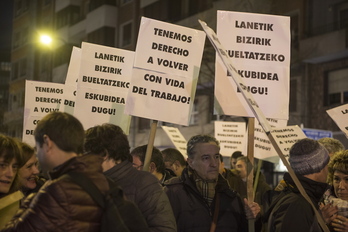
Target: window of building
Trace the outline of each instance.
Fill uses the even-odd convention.
[[[121,29],[120,38],[121,36],[120,43],[121,41],[120,47],[124,47],[130,45],[132,42],[132,22],[128,22],[122,25],[121,24]]]
[[[132,2],[134,0],[121,0],[121,5],[122,5]]]
[[[19,65],[20,72],[19,72],[21,77],[25,76],[27,72],[27,59],[25,58],[23,59],[21,59]]]
[[[347,82],[348,74],[348,68],[343,68],[345,69],[341,69],[328,72],[326,80],[324,84],[324,86],[328,86],[325,90],[326,94],[324,95],[326,99],[325,100],[326,105],[330,106],[335,105],[345,104],[348,103],[348,80]]]
[[[111,27],[102,27],[104,28],[100,28],[88,34],[88,42],[97,44],[101,45],[110,46],[115,46],[115,29]]]
[[[190,119],[189,125],[195,125],[199,123],[199,101],[196,99],[195,98],[192,111]]]
[[[348,27],[348,9],[344,9],[339,12],[340,22],[340,28],[344,28]]]
[[[297,80],[295,79],[296,80],[291,80],[290,83],[290,94],[289,111],[292,112],[296,112],[297,110]]]
[[[19,47],[21,42],[20,38],[21,38],[20,32],[15,32],[14,35],[13,45],[13,49],[15,49]]]
[[[16,80],[19,76],[19,64],[18,62],[14,62],[12,66],[11,76],[11,80]]]
[[[17,0],[14,5],[14,7],[15,17],[19,16],[24,13],[28,11],[29,7],[29,0]]]

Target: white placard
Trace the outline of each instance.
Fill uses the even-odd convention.
[[[61,105],[60,106],[60,111],[68,113],[74,115],[74,112],[76,96],[77,82],[79,74],[80,69],[81,57],[81,49],[77,47],[73,47],[73,48],[68,69],[67,76],[65,80],[64,93],[63,101]]]
[[[220,154],[224,156],[230,157],[234,151],[240,151],[243,153],[241,154],[246,154],[247,136],[246,127],[246,123],[244,122],[234,122],[220,121],[216,121],[214,122],[215,130],[215,138],[219,141],[220,145]]]
[[[282,151],[283,155],[287,158],[289,157],[289,151],[293,144],[302,139],[307,138],[301,128],[296,125],[293,126],[281,127],[276,128],[271,131],[272,136],[278,145],[279,149]]]
[[[205,39],[205,34],[201,31],[146,18],[143,17],[140,26],[135,58],[132,80],[127,99],[125,113],[136,116],[182,125],[188,125],[193,104],[201,61]]]
[[[24,117],[23,122],[23,132],[22,141],[34,146],[35,142],[33,135],[34,130],[38,121],[47,114],[51,112],[58,111],[63,98],[64,90],[64,85],[59,83],[55,83],[45,82],[26,80],[25,95]]]
[[[134,52],[119,49],[110,47],[82,42],[82,46],[80,70],[77,86],[76,98],[74,114],[81,122],[86,129],[98,125],[105,123],[111,123],[120,126],[126,134],[129,134],[129,129],[131,117],[124,114],[125,103],[128,92],[134,59]]]
[[[226,50],[226,54],[230,59],[236,69],[236,74],[243,80],[244,84],[240,86],[246,91],[252,94],[259,107],[267,118],[283,119],[288,120],[289,90],[289,85],[290,77],[289,73],[290,59],[290,18],[286,16],[281,16],[223,11],[218,11],[217,28],[217,34],[221,43]],[[232,115],[246,117],[253,117],[253,113],[233,79],[228,73],[221,59],[217,57],[216,61],[215,86],[215,95],[225,115]]]
[[[259,107],[252,94],[244,89],[243,86],[247,86],[244,83],[243,79],[237,74],[237,70],[236,69],[232,64],[226,52],[226,49],[223,47],[214,31],[209,27],[208,27],[206,23],[200,20],[199,21],[199,22],[204,30],[205,32],[215,49],[215,50],[223,62],[225,66],[232,75],[232,78],[239,87],[240,90],[245,99],[246,99],[249,106],[265,132],[269,132],[271,128],[266,119],[266,118],[263,113]]]
[[[174,145],[176,149],[180,151],[181,153],[185,158],[185,161],[187,158],[187,149],[186,151],[187,142],[186,140],[178,128],[172,127],[162,126],[163,129],[166,133]]]
[[[198,78],[205,40],[205,34],[201,31],[160,21],[142,17],[139,32],[136,49],[134,67],[151,70],[162,73],[167,73],[182,77],[193,78]]]
[[[340,129],[345,135],[348,139],[348,119],[347,121],[348,113],[348,104],[344,104],[346,105],[339,106],[326,111],[329,115],[335,122]]]

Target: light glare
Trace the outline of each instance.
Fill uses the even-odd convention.
[[[46,35],[41,35],[40,38],[41,43],[48,45],[51,44],[52,40],[52,38],[50,36]]]

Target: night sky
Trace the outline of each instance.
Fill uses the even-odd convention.
[[[14,0],[0,0],[0,60],[5,61],[9,61],[10,57],[11,47],[11,41],[12,25],[13,5]]]

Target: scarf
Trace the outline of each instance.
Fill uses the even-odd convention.
[[[217,180],[205,180],[200,177],[195,170],[194,170],[189,167],[188,169],[190,178],[196,183],[196,186],[198,190],[202,196],[208,204],[210,206],[214,198],[215,194],[215,189],[217,182]]]

